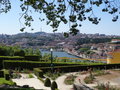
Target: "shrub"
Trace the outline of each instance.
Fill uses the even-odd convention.
[[[4,73],[4,76],[6,80],[10,80],[9,70],[3,69]]]
[[[108,71],[101,70],[97,70],[95,71],[94,72],[94,76],[99,76],[109,74],[111,73]]]
[[[5,78],[6,80],[10,80],[10,75],[9,74],[5,74]]]
[[[58,87],[56,82],[54,80],[51,85],[51,90],[56,90]]]
[[[86,78],[85,76],[84,82],[87,84],[93,83],[94,77],[88,76]]]
[[[50,87],[51,86],[51,82],[49,78],[46,78],[45,83],[44,81],[44,86]]]
[[[22,76],[18,73],[13,73],[12,79],[13,77],[13,79],[20,78]]]
[[[43,71],[42,70],[38,68],[34,68],[34,72],[36,76],[41,77],[43,77]]]
[[[29,74],[29,78],[33,78],[35,77],[31,74]]]
[[[94,88],[97,88],[97,90],[120,90],[119,88],[111,86],[109,82],[105,83],[106,84],[102,83],[98,83],[98,85]]]
[[[54,74],[50,72],[46,72],[44,75],[48,77],[53,80],[54,80],[60,76],[64,74],[63,73],[59,73],[59,72],[54,73]]]
[[[71,74],[72,75],[70,75],[65,78],[64,83],[68,85],[72,85],[74,83],[74,79],[77,77],[75,76]]]

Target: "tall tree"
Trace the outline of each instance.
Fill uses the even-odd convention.
[[[21,31],[24,31],[25,28],[31,26],[31,22],[34,21],[33,17],[27,12],[30,12],[34,10],[34,12],[38,12],[40,14],[45,14],[47,18],[46,24],[50,25],[53,29],[53,31],[57,31],[57,29],[62,21],[65,24],[69,23],[67,22],[71,23],[69,33],[73,35],[75,35],[80,31],[76,28],[82,26],[81,23],[82,22],[86,20],[88,20],[94,24],[98,24],[101,19],[102,18],[100,18],[96,16],[95,15],[96,12],[93,11],[93,9],[97,9],[97,7],[101,7],[99,8],[103,11],[101,12],[107,12],[108,14],[112,14],[113,16],[112,20],[113,22],[117,21],[120,13],[120,0],[20,0],[21,4],[20,7],[23,13],[20,18],[20,19],[23,18],[25,19],[25,27],[21,28]],[[11,4],[10,0],[0,0],[0,13],[4,13],[3,12],[7,13],[11,8]],[[42,21],[45,19],[40,17],[40,21]],[[68,36],[68,33],[64,33],[65,36]]]

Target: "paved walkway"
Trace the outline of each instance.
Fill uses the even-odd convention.
[[[73,90],[72,87],[73,89],[73,85],[66,85],[64,82],[65,78],[69,75],[71,74],[76,75],[77,75],[77,78],[76,78],[74,83],[77,85],[85,85],[91,88],[92,88],[97,85],[97,81],[92,84],[85,84],[84,82],[84,78],[89,75],[89,73],[83,74],[76,74],[76,72],[72,72],[74,73],[68,73],[63,75],[59,77],[54,81],[56,81],[58,85],[58,89],[61,90]],[[29,77],[25,74],[20,74],[23,76],[19,79],[11,79],[15,82],[16,82],[17,85],[21,86],[25,85],[29,85],[31,87],[35,87],[33,88],[38,89],[51,90],[50,87],[45,87],[43,83],[39,80],[38,80],[36,76],[34,74],[34,78],[26,78]],[[117,85],[119,84],[114,82],[120,82],[120,75],[119,77],[120,73],[111,72],[111,75],[107,74],[109,75],[101,76],[95,79],[97,80],[101,83],[102,83],[105,82],[103,83],[110,81],[110,84],[113,85]],[[112,79],[109,78],[113,78],[114,75],[115,77],[116,78]]]
[[[73,85],[66,85],[64,82],[65,78],[72,73],[68,73],[59,77],[55,80],[58,85],[58,89],[61,90],[72,90]],[[72,74],[74,74],[73,72]]]
[[[13,82],[17,82],[15,83],[20,86],[26,85],[30,85],[28,86],[33,87],[36,89],[42,89],[47,90],[51,90],[50,87],[45,87],[43,83],[38,79],[37,78],[33,73],[34,78],[30,78],[26,77],[29,75],[27,74],[20,74],[23,76],[19,79],[12,79]]]

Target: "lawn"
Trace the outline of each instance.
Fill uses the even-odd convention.
[[[10,81],[3,79],[5,78],[0,78],[0,85],[4,84],[13,85],[15,83],[13,82],[9,80]]]

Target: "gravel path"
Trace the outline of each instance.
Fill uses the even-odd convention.
[[[39,80],[38,80],[36,76],[34,74],[34,78],[27,78],[27,75],[29,74],[21,74],[22,77],[19,79],[12,79],[13,82],[17,82],[15,83],[20,86],[26,85],[30,85],[28,86],[33,87],[36,89],[41,89],[48,90],[52,90],[48,87],[45,87],[43,83]]]
[[[77,76],[77,78],[76,78],[74,83],[78,85],[82,85],[82,84],[86,85],[91,88],[92,88],[97,85],[97,82],[103,83],[107,83],[109,81],[111,85],[118,86],[120,86],[120,71],[119,73],[117,72],[111,71],[111,74],[101,76],[97,77],[96,76],[96,81],[92,84],[85,84],[84,82],[84,78],[89,75],[89,73],[85,74],[81,75],[83,74],[77,74],[75,73],[77,72],[69,73],[65,74],[59,77],[55,80],[58,85],[58,89],[61,90],[74,90],[72,89],[73,85],[66,85],[64,82],[65,78],[69,75],[71,74],[75,75],[76,74]],[[19,79],[11,79],[15,82],[16,82],[17,85],[21,86],[25,85],[29,85],[31,87],[35,87],[33,88],[38,89],[51,90],[50,87],[45,87],[43,83],[39,80],[38,80],[36,76],[34,74],[34,78],[27,78],[27,75],[25,74],[20,74],[23,76]],[[80,78],[80,82],[79,80]]]
[[[59,77],[54,81],[56,81],[58,85],[58,89],[61,90],[72,90],[72,87],[74,86],[70,85],[66,85],[64,82],[65,78],[72,73],[68,73]],[[74,74],[73,72],[72,74]]]

